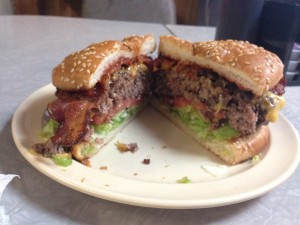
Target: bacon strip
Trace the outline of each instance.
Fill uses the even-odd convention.
[[[88,101],[82,100],[76,100],[78,101],[73,101],[69,103],[62,103],[62,109],[64,110],[63,121],[53,137],[50,139],[53,143],[61,145],[68,147],[72,146],[85,136],[88,130],[89,117],[89,113],[90,105]],[[56,112],[60,112],[59,110]]]

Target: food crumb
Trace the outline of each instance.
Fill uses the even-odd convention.
[[[168,147],[165,145],[163,145],[162,148],[165,149]]]
[[[132,174],[135,176],[136,176],[139,174],[137,173]]]
[[[108,184],[103,185],[106,187],[110,187],[110,185]]]
[[[186,176],[182,177],[182,178],[177,180],[176,182],[178,183],[187,184],[185,183],[190,183],[191,182],[189,178]]]
[[[167,168],[169,167],[169,166],[168,164],[163,167]]]
[[[150,159],[148,158],[146,158],[141,162],[146,165],[150,164]]]
[[[85,178],[83,178],[82,177],[81,182],[83,182],[87,179]]]
[[[107,170],[109,168],[106,166],[102,166],[101,165],[100,170]]]
[[[138,146],[137,143],[133,143],[125,144],[118,141],[117,140],[117,144],[116,142],[115,144],[119,151],[123,152],[127,152],[129,151],[133,153],[137,151],[138,150]]]
[[[251,160],[251,164],[254,166],[258,164],[261,160],[262,158],[262,154],[261,153],[259,154],[254,156]]]

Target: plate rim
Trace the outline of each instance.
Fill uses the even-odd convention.
[[[284,123],[293,134],[296,148],[294,151],[294,159],[290,164],[287,170],[281,172],[280,176],[273,180],[261,186],[259,190],[255,189],[244,192],[236,193],[231,196],[225,196],[216,198],[200,199],[160,199],[136,195],[135,196],[120,192],[116,192],[109,188],[105,187],[104,188],[95,192],[94,187],[88,186],[89,183],[84,183],[79,180],[65,179],[64,174],[57,175],[58,171],[52,172],[54,171],[47,170],[47,164],[42,164],[32,161],[32,154],[20,142],[17,133],[19,127],[18,124],[21,118],[22,113],[26,108],[26,104],[36,98],[39,93],[45,91],[49,98],[53,95],[55,88],[52,84],[48,84],[35,91],[25,98],[15,111],[11,124],[12,134],[15,144],[22,155],[33,167],[51,179],[65,186],[77,191],[99,198],[120,203],[131,205],[147,207],[160,208],[177,209],[208,208],[233,204],[253,199],[266,193],[279,185],[289,178],[296,169],[300,160],[299,134],[293,125],[281,114],[279,119]],[[176,185],[178,188],[187,187],[194,189],[198,188],[200,183],[191,183],[187,184],[158,184],[161,186],[169,186]],[[63,168],[70,173],[73,166],[79,167],[85,171],[89,168],[75,161],[74,160],[72,166]],[[115,175],[102,173],[105,179],[110,178]],[[148,183],[143,181],[129,181],[135,184]],[[259,164],[256,166],[251,168],[252,171],[259,169]],[[117,177],[117,180],[128,180],[127,178]],[[234,179],[232,177],[221,179],[226,180]],[[212,181],[213,183],[220,182],[220,180]],[[51,160],[43,158],[43,161]],[[202,185],[209,182],[204,182],[200,184]],[[272,128],[271,131],[272,136]]]

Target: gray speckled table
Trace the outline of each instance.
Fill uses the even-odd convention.
[[[132,206],[107,201],[83,194],[66,187],[50,179],[32,167],[20,154],[14,144],[11,132],[11,120],[14,112],[18,106],[29,94],[50,82],[50,74],[53,67],[67,54],[84,47],[92,42],[108,39],[120,39],[133,33],[138,34],[152,33],[157,37],[170,31],[186,39],[195,40],[194,30],[191,26],[185,33],[183,26],[166,26],[155,24],[147,24],[66,18],[25,16],[0,16],[0,152],[0,174],[18,174],[21,179],[14,179],[8,186],[4,192],[0,203],[5,209],[5,213],[10,216],[10,224],[133,224],[226,224],[300,224],[300,168],[285,182],[264,196],[242,203],[217,208],[185,210],[155,209]],[[300,132],[300,120],[298,114],[300,107],[297,96],[300,92],[300,87],[287,87],[286,92],[287,105],[282,112]],[[213,30],[205,28],[197,27],[197,40],[205,40],[213,38]]]

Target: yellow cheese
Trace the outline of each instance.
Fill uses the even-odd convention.
[[[278,119],[279,115],[279,111],[283,108],[285,104],[285,100],[283,96],[279,96],[269,91],[265,93],[263,97],[263,106],[267,111],[266,119],[269,121],[274,122]]]
[[[134,76],[136,76],[138,72],[138,70],[146,71],[148,69],[146,65],[142,64],[133,64],[131,65],[126,69],[131,72],[129,73]]]

